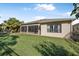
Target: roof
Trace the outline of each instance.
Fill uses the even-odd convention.
[[[76,19],[73,18],[56,18],[52,19],[42,19],[30,22],[26,23],[23,24],[38,24],[51,22],[55,22],[68,21],[72,21]]]
[[[73,21],[72,24],[72,25],[76,25],[79,24],[79,19],[77,19]]]

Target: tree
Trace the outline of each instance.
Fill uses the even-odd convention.
[[[0,32],[4,32],[3,31],[5,28],[4,24],[2,22],[0,25]]]
[[[71,16],[74,15],[75,15],[75,16],[78,20],[79,16],[79,3],[73,3],[74,9],[72,11]]]
[[[2,24],[0,24],[0,33],[2,30]]]
[[[10,53],[15,53],[13,54],[18,55],[8,46],[12,46],[16,44],[17,43],[16,38],[18,38],[18,36],[14,35],[9,35],[9,33],[5,33],[1,32],[0,35],[0,55],[13,55]],[[14,32],[12,31],[17,32],[20,27],[20,26],[22,22],[21,22],[15,18],[10,18],[6,21],[3,22],[5,23],[0,24],[0,31],[5,31],[7,29],[11,31],[12,32]],[[16,30],[17,31],[15,31],[15,30]]]
[[[6,21],[4,21],[4,25],[3,25],[5,29],[7,29],[11,32],[18,32],[19,29],[22,22],[15,18],[10,18]]]

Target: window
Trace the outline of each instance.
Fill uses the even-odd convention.
[[[28,32],[31,32],[38,33],[38,25],[33,25],[35,26],[28,26]]]
[[[21,32],[27,32],[27,26],[22,26],[21,28]]]
[[[61,33],[61,24],[54,24],[50,25],[47,25],[47,32],[50,32]]]

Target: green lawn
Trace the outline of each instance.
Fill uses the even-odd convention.
[[[10,47],[11,52],[10,53],[12,55],[28,56],[34,56],[49,55],[79,55],[79,51],[78,53],[79,49],[79,45],[78,41],[77,43],[73,41],[69,40],[67,40],[60,38],[48,37],[40,36],[28,35],[22,34],[18,34],[20,35],[12,35],[14,36],[10,35],[6,38],[7,37],[0,37],[0,41],[2,38],[9,39],[17,40],[15,41],[17,42],[13,45],[7,46]],[[9,53],[6,54],[2,54],[2,55],[6,55]]]

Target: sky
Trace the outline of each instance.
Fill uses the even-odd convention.
[[[53,4],[49,3],[0,3],[0,14],[1,18],[0,19],[0,23],[1,23],[5,20],[7,20],[12,17],[14,17],[21,21],[28,22],[37,20],[41,19],[45,19],[58,18],[74,18],[74,16],[70,16],[70,14],[73,9],[73,4],[71,3],[51,3]]]

